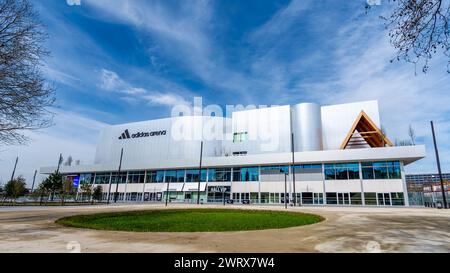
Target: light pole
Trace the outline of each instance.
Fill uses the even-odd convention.
[[[18,163],[19,157],[17,156],[16,158],[14,167],[11,178],[11,181],[15,180],[14,179],[15,174],[17,165]]]
[[[291,133],[291,139],[292,165],[292,171],[293,185],[293,189],[294,199],[293,197],[294,206],[298,205],[297,204],[296,184],[295,173],[295,152],[294,133]]]
[[[120,159],[118,173],[116,179],[116,187],[114,197],[114,203],[117,203],[118,193],[119,178],[119,176],[121,181],[122,179],[120,172],[121,173],[122,164],[123,156],[124,149],[122,147],[121,152],[121,154]],[[110,186],[111,188],[111,185],[112,181],[111,181]],[[108,197],[108,201],[109,203],[109,199]]]
[[[440,181],[441,186],[441,190],[443,199],[443,205],[444,209],[447,209],[447,203],[445,191],[444,186],[444,181],[441,169],[440,159],[437,145],[433,121],[431,121],[431,126],[433,139],[436,157]]]
[[[284,173],[285,179],[285,188],[284,199],[285,209],[289,208],[287,207],[287,203],[289,199],[288,197],[287,199],[287,178],[288,174],[285,170],[281,169],[280,168],[280,172],[283,173]]]
[[[222,187],[221,190],[222,192],[223,204],[225,207],[225,193],[227,189],[225,188],[227,187]]]
[[[203,149],[204,142],[202,140],[201,144],[200,155],[199,172],[199,179],[197,193],[197,205],[201,204],[200,203],[200,187],[201,183],[202,169],[202,165]]]
[[[167,183],[166,198],[165,206],[167,207],[168,206],[169,192],[170,178],[169,181],[165,182]]]
[[[33,181],[32,184],[31,193],[33,193],[34,189],[35,181],[37,173],[37,171],[36,169],[33,177]]]

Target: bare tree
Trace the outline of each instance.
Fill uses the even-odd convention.
[[[68,158],[67,157],[65,164],[64,162],[64,166],[72,166],[73,160],[72,156],[70,154]]]
[[[388,1],[395,5],[394,9],[391,15],[386,17],[380,17],[386,21],[386,27],[389,31],[390,41],[397,51],[396,57],[391,61],[398,60],[402,60],[420,65],[425,74],[429,68],[429,62],[435,54],[440,52],[449,58],[446,71],[450,73],[450,42],[449,38],[450,34],[449,26],[450,14],[450,0],[390,0]]]
[[[408,136],[409,134],[411,144],[414,146],[416,145],[416,136],[415,131],[411,124],[409,125]]]
[[[47,127],[52,124],[52,113],[47,110],[54,102],[54,88],[45,81],[41,71],[43,60],[49,53],[44,47],[47,36],[29,0],[0,0],[0,143],[7,144],[23,144],[29,139],[22,134],[26,130],[35,130]]]

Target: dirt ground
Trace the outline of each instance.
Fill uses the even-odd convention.
[[[53,223],[56,219],[71,215],[114,211],[156,209],[166,209],[160,205],[121,205],[106,207],[82,207],[50,208],[34,207],[0,208],[0,252],[99,252],[103,253],[115,252],[159,252],[181,253],[192,252],[224,252],[228,253],[241,252],[260,252],[265,253],[284,252],[288,253],[297,252],[441,252],[450,253],[450,210],[443,210],[419,208],[312,207],[288,208],[291,210],[319,214],[327,219],[323,223],[307,226],[276,230],[214,233],[136,233],[87,230],[63,227]],[[252,209],[265,209],[282,210],[282,207],[268,207],[256,206]],[[177,205],[170,204],[169,208],[186,208],[195,206]],[[230,208],[248,208],[250,207],[226,206]],[[201,206],[205,208],[211,208],[216,206]]]

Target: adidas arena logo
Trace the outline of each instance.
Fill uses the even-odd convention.
[[[119,140],[131,139],[147,137],[161,136],[165,136],[167,133],[167,131],[166,130],[162,131],[146,132],[141,132],[130,135],[129,131],[130,130],[126,129],[119,138]]]

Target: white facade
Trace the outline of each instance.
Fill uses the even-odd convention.
[[[112,126],[106,128],[101,132],[94,164],[89,166],[61,167],[61,172],[71,177],[81,177],[82,181],[102,186],[106,198],[117,197],[119,201],[158,201],[169,195],[172,201],[193,202],[199,189],[203,202],[217,202],[221,195],[227,200],[269,203],[283,203],[286,191],[290,202],[309,204],[370,205],[388,205],[399,204],[408,205],[403,166],[425,157],[425,146],[370,148],[339,150],[357,117],[363,110],[379,128],[380,122],[377,101],[364,102],[322,107],[311,103],[234,112],[231,118],[194,116],[178,117]],[[121,174],[124,178],[117,183],[118,171],[122,148],[123,154]],[[56,167],[41,168],[41,173],[52,173]],[[283,168],[289,173],[285,188],[285,175],[279,172]],[[202,169],[202,179],[198,175]],[[294,147],[290,144],[293,137]],[[398,201],[402,195],[403,202]],[[292,165],[296,166],[294,173]]]

